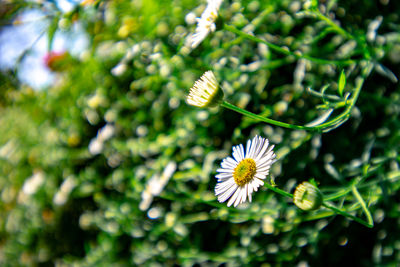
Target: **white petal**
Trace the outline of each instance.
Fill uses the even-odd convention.
[[[224,159],[221,163],[221,167],[227,169],[233,169],[235,168],[237,164],[234,164]]]
[[[246,155],[245,155],[247,159],[249,156],[251,146],[251,142],[250,138],[247,142],[246,149]]]
[[[229,208],[233,203],[234,202],[235,202],[238,197],[239,194],[241,190],[240,191],[240,187],[238,187],[236,191],[231,197],[228,202],[227,205]]]
[[[198,26],[199,27],[198,30],[195,31],[197,32],[192,35],[190,40],[191,44],[191,48],[196,48],[207,36],[209,32],[210,31],[206,28],[202,27],[201,28]]]
[[[263,147],[265,140],[264,138],[260,137],[257,139],[259,140],[258,145],[255,151],[254,158],[255,159],[259,157],[260,152]]]
[[[241,160],[243,160],[245,158],[244,149],[242,144],[240,144],[239,149],[240,154],[241,156]]]
[[[234,177],[233,176],[232,173],[219,173],[221,174],[217,174],[215,177],[219,179],[230,178]]]
[[[270,164],[266,164],[262,167],[257,167],[257,172],[264,172],[269,170],[271,166]]]
[[[222,185],[220,186],[226,187],[230,187],[232,185],[236,184],[234,180],[235,179],[229,179],[231,180],[227,180],[223,182],[218,183]]]
[[[264,172],[258,172],[258,173],[257,177],[255,174],[255,178],[256,177],[263,180],[268,176],[269,172],[270,171],[266,171]]]
[[[263,185],[264,183],[263,181],[255,177],[253,180],[253,187],[255,191],[257,191],[259,187]]]
[[[236,206],[240,203],[242,196],[242,194],[245,193],[242,187],[239,187],[238,189],[239,193],[237,197],[236,198],[236,199],[234,203],[234,207],[238,207]]]
[[[235,146],[231,149],[233,149],[233,153],[232,154],[234,159],[238,162],[242,161],[241,160],[240,155],[238,152],[238,148],[239,147]]]
[[[235,181],[233,179],[229,179],[231,180],[227,180],[222,182],[217,183],[216,187],[215,188],[215,192],[217,195],[221,193],[221,191],[225,191],[231,187],[231,186],[235,184]],[[223,190],[224,188],[225,190]]]
[[[225,161],[232,164],[236,167],[236,165],[239,163],[231,157],[227,157],[223,160]]]
[[[263,158],[259,160],[256,162],[257,166],[257,167],[262,168],[269,165],[270,166],[273,159],[266,157],[267,158]]]
[[[255,144],[255,142],[254,144],[255,140],[253,137],[253,140],[251,140],[249,151],[249,153],[247,155],[248,158],[253,158],[253,152]]]
[[[263,158],[264,154],[266,151],[268,147],[269,143],[267,139],[266,138],[261,149],[259,153],[255,159],[255,160],[259,160],[259,159]]]
[[[222,173],[231,173],[234,171],[231,169],[220,168],[216,170],[217,172]]]
[[[213,32],[216,30],[216,26],[215,23],[213,23],[208,27],[210,27],[210,31]]]
[[[261,173],[257,172],[254,176],[256,178],[258,178],[264,180],[266,177],[266,175],[264,175]]]
[[[268,153],[272,151],[275,145],[271,145],[267,152],[265,153]]]
[[[235,158],[237,162],[241,162],[243,159],[243,158],[240,152],[240,146],[234,146],[233,148],[233,152],[232,154],[234,158]]]
[[[225,202],[228,198],[232,196],[232,194],[236,191],[238,186],[235,183],[235,185],[231,187],[226,191],[222,194],[218,196],[218,200],[220,203]]]
[[[233,183],[229,183],[229,180],[227,181],[217,183],[214,190],[216,195],[218,195],[222,194],[230,189],[232,185],[236,185],[237,186],[233,181]]]
[[[267,170],[261,171],[257,170],[257,172],[258,174],[264,176],[262,177],[266,177],[269,173],[269,169]]]
[[[248,188],[248,184],[247,183],[244,187],[243,193],[242,194],[242,198],[240,203],[244,203],[246,201],[247,197]]]
[[[253,186],[252,182],[249,182],[248,186],[248,190],[247,195],[248,193],[249,202],[252,202],[252,198]]]
[[[257,145],[257,139],[258,138],[254,137],[251,143],[250,151],[248,157],[249,158],[254,158],[254,154],[255,148]]]
[[[270,166],[273,162],[272,161],[275,159],[276,155],[272,152],[269,153],[265,155],[265,156],[255,162],[259,165],[257,166],[262,166],[266,163],[268,163]],[[270,163],[271,160],[272,163]]]

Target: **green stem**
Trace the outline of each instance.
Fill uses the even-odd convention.
[[[309,127],[297,125],[294,125],[278,121],[260,116],[243,109],[242,109],[231,104],[226,101],[222,101],[221,106],[232,110],[247,116],[254,119],[278,126],[291,129],[303,130],[316,131],[320,132],[318,131],[320,130],[315,127]]]
[[[352,219],[357,222],[369,228],[372,228],[373,226],[373,224],[365,222],[365,221],[355,216],[348,213],[347,212],[335,207],[335,206],[328,204],[325,202],[323,202],[322,205],[323,206],[334,211],[336,213]]]
[[[368,76],[370,73],[372,69],[372,63],[368,62],[366,67],[365,67],[361,76],[357,79],[356,80],[356,86],[353,92],[353,96],[351,98],[348,102],[349,103],[345,110],[339,115],[333,119],[329,121],[316,126],[314,127],[321,130],[325,128],[327,128],[338,123],[343,120],[345,120],[349,117],[352,110],[360,94],[363,85],[365,80]]]
[[[359,46],[362,50],[364,55],[364,59],[370,59],[371,56],[368,48],[367,45],[366,41],[358,36],[353,35],[345,30],[334,22],[334,21],[325,15],[320,12],[321,11],[317,9],[309,12],[313,15],[318,19],[324,22],[328,25],[335,31],[346,39],[355,40]]]
[[[335,200],[347,195],[351,190],[351,189],[346,188],[348,189],[342,190],[340,191],[325,197],[324,198],[325,201],[330,201]]]
[[[351,98],[347,101],[347,105],[345,110],[340,114],[334,118],[326,122],[316,126],[310,127],[290,124],[278,121],[260,116],[235,106],[226,101],[221,101],[221,106],[232,110],[254,119],[278,126],[290,129],[303,130],[318,132],[322,132],[324,129],[339,125],[345,121],[349,118],[352,110],[360,94],[364,82],[369,75],[372,69],[373,65],[368,61],[367,64],[364,68],[362,72],[361,77],[356,78],[356,85]]]
[[[338,60],[331,60],[318,58],[306,55],[304,55],[298,52],[294,52],[289,50],[290,49],[280,47],[280,46],[273,44],[267,41],[254,36],[242,31],[231,25],[226,25],[225,23],[224,28],[224,29],[236,34],[242,37],[243,38],[267,45],[270,49],[287,56],[292,56],[296,58],[297,59],[305,59],[321,64],[347,65],[350,65],[356,63],[356,61],[350,59]]]
[[[355,185],[353,185],[352,188],[353,195],[354,195],[360,204],[367,218],[368,222],[369,225],[373,226],[373,220],[371,214],[366,205],[366,204],[358,191]]]
[[[372,228],[373,226],[373,221],[371,216],[369,212],[370,211],[366,212],[368,220],[368,223],[363,220],[353,215],[349,214],[349,213],[338,208],[323,201],[322,206],[323,206],[333,211],[337,214],[339,214],[352,219],[357,222],[367,227]],[[293,194],[291,194],[287,192],[269,184],[270,183],[265,183],[264,185],[270,190],[283,196],[286,197],[293,199]],[[365,204],[361,198],[362,201],[360,202],[361,206],[363,206],[363,202],[365,207]],[[357,199],[359,198],[356,195]]]
[[[355,39],[353,36],[342,28],[329,18],[324,15],[318,10],[318,11],[311,12],[316,15],[317,18],[323,21],[333,28],[335,31],[344,37],[348,39]]]
[[[274,186],[273,186],[268,183],[263,184],[269,189],[274,192],[279,194],[285,197],[288,197],[293,199],[293,194],[291,194]]]

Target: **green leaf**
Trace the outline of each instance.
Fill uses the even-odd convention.
[[[338,85],[338,91],[340,96],[343,97],[343,92],[346,82],[346,78],[344,72],[344,70],[342,70],[342,71],[339,78]]]
[[[57,14],[53,19],[50,25],[49,24],[48,33],[48,51],[50,51],[52,50],[53,40],[55,36],[55,34],[58,29],[58,25],[60,18]]]

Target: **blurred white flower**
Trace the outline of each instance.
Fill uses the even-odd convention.
[[[69,195],[76,186],[77,184],[75,178],[72,176],[70,176],[66,178],[66,179],[61,185],[59,189],[53,198],[53,201],[55,205],[64,205],[68,199]]]
[[[103,149],[104,145],[102,141],[97,138],[95,138],[90,141],[88,149],[89,149],[90,154],[95,155],[100,154]]]
[[[109,139],[113,136],[115,131],[115,127],[111,124],[107,124],[99,130],[97,135],[97,139],[99,139],[101,141],[105,141]]]
[[[40,171],[35,173],[32,176],[25,180],[25,181],[22,188],[23,193],[24,193],[27,195],[31,195],[37,192],[37,191],[44,181],[44,173]]]
[[[252,140],[247,140],[246,152],[244,149],[242,144],[233,147],[233,157],[226,157],[221,164],[221,168],[217,169],[218,174],[216,176],[218,182],[215,188],[215,192],[219,202],[224,202],[229,198],[230,198],[227,204],[228,207],[233,204],[235,208],[239,204],[245,202],[248,196],[250,203],[252,200],[252,195],[253,191],[257,191],[259,187],[263,185],[263,181],[269,173],[269,170],[272,164],[276,161],[275,159],[276,155],[272,150],[274,146],[269,146],[269,140],[259,136],[255,136]]]
[[[154,196],[158,196],[162,191],[165,186],[176,170],[177,166],[176,162],[172,161],[167,164],[161,176],[158,174],[153,175],[148,182],[145,189],[142,193],[141,195],[142,199],[139,205],[139,209],[143,211],[148,209],[150,206]]]
[[[103,105],[105,101],[104,97],[97,92],[95,94],[90,97],[87,101],[88,106],[93,109],[99,108],[98,107]]]
[[[104,142],[111,138],[114,134],[115,130],[115,127],[111,124],[106,124],[105,126],[98,130],[97,136],[90,141],[88,149],[91,154],[94,155],[101,153],[104,147]]]
[[[114,67],[111,71],[112,75],[116,76],[120,76],[124,74],[127,69],[127,65],[123,63],[120,63]]]
[[[381,24],[383,20],[383,18],[382,16],[378,16],[376,19],[371,22],[368,26],[367,36],[367,40],[371,42],[375,40],[376,39],[377,31]]]
[[[197,26],[194,34],[192,34],[189,38],[190,47],[193,49],[197,47],[206,37],[210,32],[214,32],[216,28],[216,27],[215,23],[214,23],[218,16],[218,11],[222,2],[222,0],[208,0],[207,6],[206,8],[203,12],[200,18],[196,18],[197,24]]]
[[[202,75],[200,79],[196,81],[193,87],[191,88],[186,100],[189,105],[200,107],[211,107],[215,106],[220,103],[223,97],[223,93],[212,71],[207,71]]]
[[[190,25],[194,24],[196,21],[196,16],[194,12],[189,12],[185,17],[185,22]]]

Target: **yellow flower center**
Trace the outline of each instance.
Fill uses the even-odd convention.
[[[252,180],[256,172],[256,164],[254,160],[250,158],[246,158],[239,163],[234,170],[233,175],[235,183],[240,186],[243,186]]]

